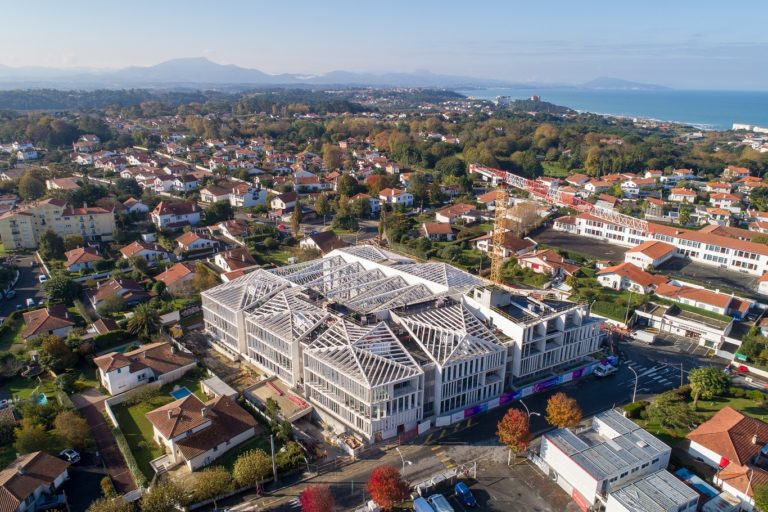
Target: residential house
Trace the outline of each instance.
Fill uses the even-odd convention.
[[[72,191],[80,189],[75,177],[64,177],[62,178],[54,178],[46,180],[46,188],[49,190],[65,190]]]
[[[324,231],[319,233],[309,234],[301,240],[300,245],[302,248],[319,251],[323,255],[324,255],[336,249],[350,245],[332,231]]]
[[[156,276],[155,280],[164,283],[167,291],[174,295],[181,295],[185,296],[190,295],[195,292],[194,280],[195,274],[195,264],[188,262],[180,262],[175,264],[164,272]]]
[[[122,203],[124,207],[127,214],[144,214],[149,212],[149,207],[140,200],[130,197]]]
[[[69,478],[68,469],[70,464],[62,459],[45,453],[41,451],[36,451],[19,456],[0,472],[0,511],[5,512],[33,512],[57,508],[61,510],[69,509],[65,495],[56,493]]]
[[[215,185],[210,185],[203,189],[200,194],[201,201],[208,203],[214,203],[220,201],[227,201],[234,207],[253,207],[261,204],[265,204],[267,195],[266,189],[254,186],[244,182],[221,182]]]
[[[705,187],[705,191],[711,193],[722,193],[729,194],[732,190],[732,184],[728,183],[714,182],[708,182]]]
[[[196,395],[192,394],[146,413],[146,417],[153,428],[153,439],[166,450],[167,455],[155,466],[157,470],[161,471],[181,463],[186,464],[188,469],[193,471],[209,464],[229,450],[251,438],[256,434],[256,421],[250,414],[233,400],[226,396],[220,396],[204,403]]]
[[[667,243],[655,240],[650,240],[626,251],[624,261],[633,264],[642,269],[656,268],[671,258],[678,255],[676,247]]]
[[[153,243],[141,241],[135,241],[119,250],[125,260],[134,257],[138,257],[143,259],[152,265],[158,262],[163,262],[170,261],[170,253],[162,246],[156,243]]]
[[[65,266],[69,272],[78,272],[84,270],[91,270],[95,262],[103,260],[103,259],[96,249],[91,247],[83,247],[71,250],[64,253],[66,260]]]
[[[184,227],[190,225],[196,225],[200,223],[202,210],[195,202],[173,203],[161,201],[151,213],[151,218],[154,225],[161,229],[179,230]]]
[[[486,209],[491,210],[495,209],[497,199],[498,199],[500,192],[495,190],[493,190],[480,195],[476,197],[477,202],[486,206]]]
[[[174,344],[167,342],[155,342],[124,353],[112,352],[96,357],[93,361],[98,369],[100,382],[111,395],[116,395],[148,383],[157,382],[164,385],[179,379],[185,374],[196,367],[196,361],[192,354],[186,351],[177,349]]]
[[[255,266],[257,262],[244,246],[218,253],[214,256],[214,264],[226,272],[231,272]]]
[[[669,281],[665,276],[650,274],[634,264],[625,262],[614,266],[605,268],[597,272],[597,280],[602,286],[618,290],[630,290],[634,292],[646,294],[652,292],[659,286]]]
[[[511,231],[505,231],[503,243],[503,258],[514,257],[519,257],[536,249],[537,245],[534,241],[528,238],[522,239],[513,234]],[[476,249],[490,254],[493,246],[493,239],[492,241],[493,232],[483,235],[472,240]]]
[[[767,272],[761,276],[758,282],[758,293],[762,295],[768,295],[768,272]]]
[[[696,191],[686,188],[672,188],[668,200],[672,202],[682,202],[692,203],[696,200],[697,195]]]
[[[185,253],[190,253],[211,252],[215,250],[220,246],[220,242],[216,239],[204,236],[192,231],[188,231],[177,237],[175,241],[179,250]]]
[[[688,453],[693,457],[702,461],[715,469],[714,483],[743,502],[741,510],[751,510],[754,505],[754,488],[768,484],[768,472],[757,459],[764,457],[761,452],[768,443],[768,424],[737,411],[730,406],[726,406],[686,436],[690,442]]]
[[[62,305],[54,305],[36,310],[23,313],[25,327],[22,332],[22,339],[29,340],[37,337],[51,335],[65,337],[73,328],[75,324],[70,318],[66,306]]]
[[[734,213],[739,213],[742,209],[742,198],[737,195],[729,193],[714,193],[710,195],[710,200],[709,202],[712,207],[724,209]]]
[[[611,183],[607,181],[601,180],[592,179],[583,186],[584,190],[591,194],[597,194],[601,193],[606,192],[610,189]]]
[[[565,179],[566,183],[567,183],[577,188],[582,188],[590,181],[590,177],[584,174],[576,173],[569,176]]]
[[[395,205],[401,205],[407,208],[413,206],[413,195],[403,189],[395,188],[385,188],[379,192],[379,199],[386,204]]]
[[[242,219],[232,219],[230,220],[224,221],[209,228],[212,232],[216,231],[225,237],[241,245],[244,243],[244,239],[250,236],[252,230],[248,222]]]
[[[420,229],[422,235],[431,241],[454,241],[455,235],[450,225],[451,224],[439,222],[424,222]]]
[[[724,170],[722,175],[725,180],[734,181],[749,177],[751,173],[748,168],[729,165]]]
[[[299,195],[294,191],[290,191],[273,197],[270,203],[270,206],[274,213],[280,214],[292,211],[296,204]]]
[[[435,219],[437,223],[454,223],[460,218],[467,220],[470,222],[477,220],[477,216],[473,214],[475,210],[474,206],[469,204],[459,203],[438,210],[435,214]]]
[[[87,295],[94,309],[98,309],[108,297],[118,296],[123,300],[126,306],[132,306],[150,299],[150,295],[145,290],[142,285],[135,281],[127,279],[118,278],[114,278],[107,281],[98,283],[96,288],[88,291]]]
[[[657,182],[655,178],[635,178],[621,183],[621,189],[625,197],[630,198],[635,198],[648,193],[657,187]]]
[[[372,216],[377,216],[379,213],[381,205],[380,200],[369,195],[364,193],[359,193],[349,198],[349,201],[352,202],[362,199],[363,200],[367,200],[370,206],[370,211]]]
[[[678,285],[670,283],[665,283],[657,287],[655,294],[659,297],[695,307],[727,316],[742,318],[752,306],[752,302],[729,295],[706,289],[685,285]]]
[[[199,187],[199,179],[192,174],[182,174],[174,177],[172,183],[172,190],[185,193],[195,190]]]
[[[697,179],[695,172],[691,169],[675,169],[671,174],[676,177],[679,181],[688,181]]]
[[[731,222],[732,212],[726,209],[713,207],[711,208],[705,208],[703,217],[709,225],[723,226],[730,226]]]
[[[571,275],[580,269],[578,266],[568,261],[552,249],[544,249],[525,254],[518,258],[518,265],[524,268],[528,268],[537,273],[547,274],[555,278],[563,278]]]

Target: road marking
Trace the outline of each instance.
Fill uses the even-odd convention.
[[[441,446],[435,446],[431,448],[429,448],[433,451],[435,451],[441,449]]]
[[[451,460],[451,458],[450,457],[446,457],[442,459],[441,460],[442,463],[450,462]]]
[[[456,464],[452,463],[450,463],[445,466],[447,467],[445,468],[450,469],[456,466]]]

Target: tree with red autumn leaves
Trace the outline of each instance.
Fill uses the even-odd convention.
[[[528,415],[522,410],[514,408],[510,408],[502,419],[497,425],[497,435],[500,442],[508,447],[515,455],[526,448],[531,437]]]
[[[334,507],[334,501],[329,486],[310,486],[299,494],[299,501],[303,512],[332,512]]]
[[[407,498],[409,491],[409,485],[403,480],[399,471],[393,466],[386,465],[375,468],[371,474],[367,486],[367,490],[374,502],[384,510],[391,510],[394,506]]]

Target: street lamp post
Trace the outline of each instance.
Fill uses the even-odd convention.
[[[408,460],[405,460],[403,455],[399,447],[395,447],[395,449],[399,455],[401,459],[402,465],[402,472],[404,475],[406,465],[410,466],[411,464],[412,466],[413,462]]]
[[[519,399],[520,404],[524,407],[527,417],[529,430],[530,428],[530,419],[532,415],[541,417],[541,414],[537,412],[531,412],[527,406],[523,401],[522,399]],[[508,467],[511,463],[511,448],[508,452]]]
[[[639,378],[637,373],[631,366],[627,366],[629,369],[635,376],[635,383],[633,393],[633,397],[632,402],[634,403],[636,400],[636,395],[637,391],[638,381]]]

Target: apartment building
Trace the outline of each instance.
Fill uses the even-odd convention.
[[[649,230],[645,232],[612,223],[589,214],[580,214],[572,217],[562,217],[556,220],[553,229],[569,232],[591,238],[600,239],[607,242],[627,247],[634,247],[650,240],[662,241],[675,247],[679,255],[703,264],[722,267],[761,277],[768,269],[768,246],[739,237],[737,232],[732,234],[725,228],[714,226],[697,231],[658,224],[649,223]],[[715,231],[718,227],[722,231]]]
[[[589,317],[589,306],[562,301],[539,301],[493,288],[484,280],[444,263],[418,263],[392,252],[366,245],[335,249],[322,258],[270,270],[258,270],[201,293],[205,326],[211,345],[233,359],[243,359],[306,397],[322,420],[337,430],[354,432],[366,440],[386,439],[432,422],[449,422],[469,411],[498,406],[505,387],[514,387],[518,380],[550,379],[562,370],[585,365],[599,344],[599,322]]]
[[[115,227],[114,212],[100,207],[67,208],[66,201],[53,198],[27,204],[16,210],[6,212],[0,216],[0,237],[6,249],[36,249],[41,237],[47,230],[51,230],[63,237],[67,235],[80,235],[87,241],[110,241]]]

